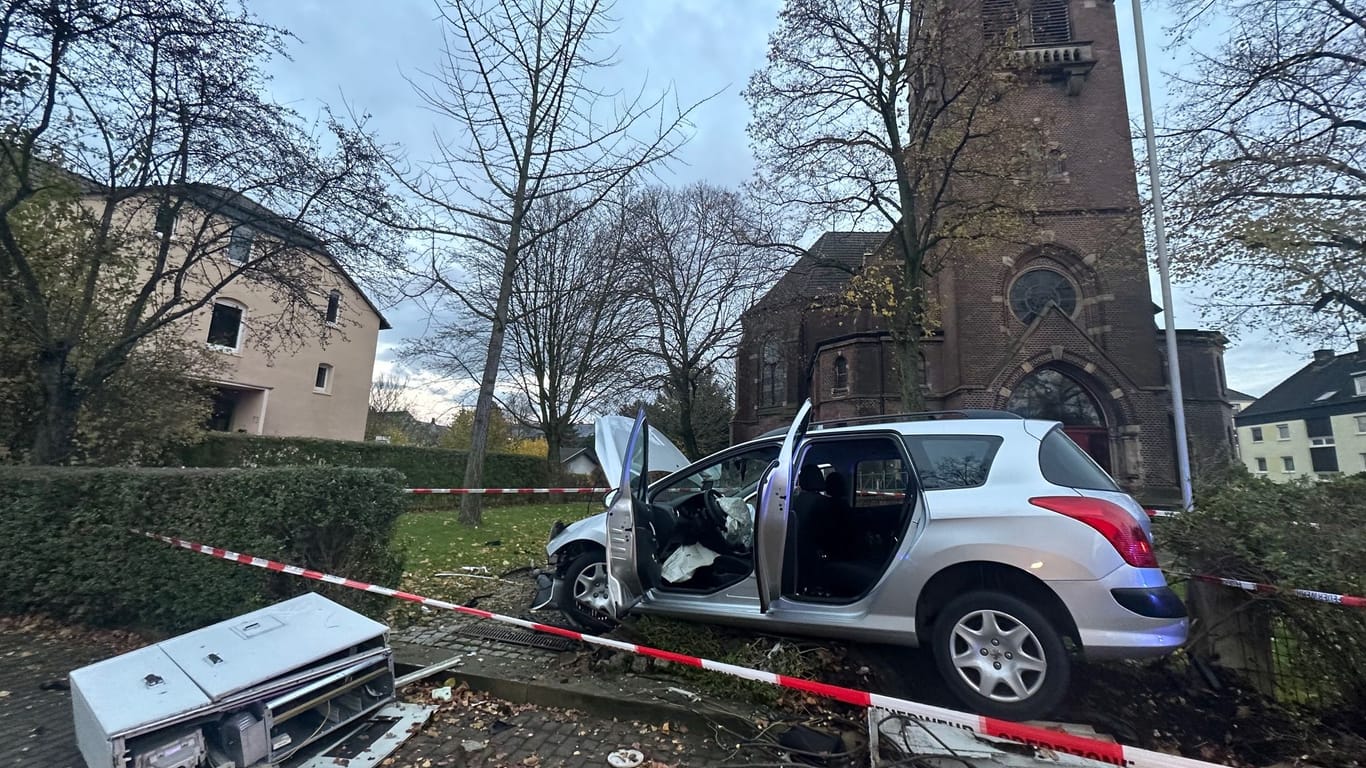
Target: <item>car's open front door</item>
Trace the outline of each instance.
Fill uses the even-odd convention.
[[[762,482],[755,524],[756,577],[758,582],[761,611],[766,612],[781,595],[783,564],[791,506],[791,498],[797,469],[794,465],[797,447],[809,425],[812,407],[808,399],[799,410],[789,430],[773,467]]]
[[[638,414],[625,448],[619,485],[607,515],[607,543],[608,589],[610,601],[610,613],[619,620],[640,601],[646,590],[641,578],[641,566],[652,567],[655,554],[655,539],[644,518],[646,493],[648,482],[648,425],[642,408]]]

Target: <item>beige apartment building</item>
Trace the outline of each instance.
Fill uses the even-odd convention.
[[[1337,354],[1332,350],[1318,350],[1310,363],[1237,414],[1235,418],[1241,458],[1250,472],[1277,481],[1306,477],[1328,478],[1340,474],[1353,474],[1366,471],[1366,339],[1358,341],[1355,352]]]
[[[208,368],[186,374],[213,384],[213,407],[209,429],[260,435],[363,440],[378,334],[391,326],[347,272],[328,254],[319,241],[297,226],[238,194],[204,184],[176,190],[177,210],[136,203],[130,206],[130,220],[154,233],[153,244],[169,237],[169,261],[179,260],[188,275],[183,288],[187,302],[213,291],[211,301],[173,326],[189,341],[206,347]],[[256,278],[246,273],[255,261],[269,274]],[[292,287],[283,290],[280,276]],[[150,257],[146,269],[155,269]]]

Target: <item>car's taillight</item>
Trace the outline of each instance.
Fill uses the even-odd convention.
[[[1088,525],[1100,533],[1116,550],[1127,563],[1136,567],[1157,568],[1158,564],[1149,539],[1135,518],[1120,506],[1106,500],[1080,496],[1050,496],[1030,498],[1030,504],[1070,517]]]

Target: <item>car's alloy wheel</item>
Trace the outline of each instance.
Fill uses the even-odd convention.
[[[1011,719],[1033,719],[1043,716],[1057,704],[1066,689],[1071,663],[1060,636],[1049,620],[1030,605],[1009,594],[984,591],[964,595],[954,600],[942,611],[934,628],[934,653],[940,672],[958,698],[975,710],[987,715]]]
[[[617,625],[610,612],[610,599],[607,583],[607,566],[604,553],[597,551],[590,551],[577,556],[566,569],[563,576],[565,588],[560,599],[560,610],[575,624],[586,631],[595,633],[608,631]]]

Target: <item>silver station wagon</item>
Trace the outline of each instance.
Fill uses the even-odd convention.
[[[1146,512],[1052,422],[1027,420],[1002,412],[960,411],[811,424],[809,401],[786,432],[742,443],[649,483],[649,426],[639,415],[626,445],[620,482],[607,512],[564,526],[557,524],[547,547],[554,573],[542,576],[536,608],[554,606],[586,631],[606,631],[630,614],[654,614],[776,633],[928,647],[949,687],[965,705],[985,715],[1029,720],[1047,714],[1066,693],[1073,657],[1114,658],[1160,655],[1178,648],[1188,635],[1185,608],[1159,571]]]

